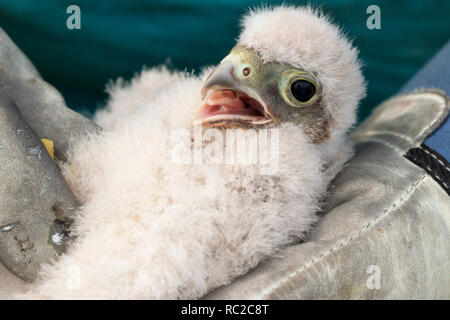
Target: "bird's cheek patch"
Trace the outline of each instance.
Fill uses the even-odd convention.
[[[316,123],[310,125],[305,131],[305,132],[311,139],[313,143],[319,143],[327,141],[330,137],[331,135],[331,121],[328,119],[330,118],[326,116],[319,118],[320,119],[314,122]]]

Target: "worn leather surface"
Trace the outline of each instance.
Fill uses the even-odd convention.
[[[100,128],[93,122],[81,115],[68,108],[65,103],[64,99],[58,91],[44,80],[30,61],[12,41],[4,31],[0,28],[0,87],[16,105],[20,111],[25,121],[30,124],[40,138],[46,138],[54,141],[55,147],[55,154],[58,159],[64,160],[66,151],[68,150],[70,139],[73,135],[81,135],[98,131]]]
[[[63,160],[73,134],[86,134],[100,129],[93,122],[68,108],[59,92],[43,80],[34,66],[20,50],[0,28],[0,263],[22,279],[29,281],[35,279],[41,264],[55,258],[65,250],[66,231],[69,227],[71,215],[79,205],[61,174],[57,165],[50,157],[39,140],[46,137],[55,143],[55,155],[59,160]],[[11,278],[4,269],[0,269],[0,287],[8,285],[3,279]]]
[[[19,277],[28,281],[35,279],[42,263],[54,259],[65,250],[65,244],[72,216],[79,205],[77,201],[61,174],[56,162],[52,160],[32,128],[25,122],[16,106],[3,92],[0,87],[0,256],[0,262]]]
[[[394,97],[377,108],[371,116],[354,131],[351,137],[355,144],[355,156],[333,182],[333,187],[324,210],[323,216],[305,242],[285,249],[278,257],[273,258],[232,283],[207,295],[205,299],[450,299],[450,197],[426,172],[402,156],[407,150],[420,144],[448,116],[449,102],[443,93],[436,91],[425,91]],[[373,268],[379,269],[380,288],[374,288],[371,276],[375,274]]]
[[[450,40],[449,38],[444,47],[425,64],[418,73],[407,82],[402,88],[400,92],[404,93],[413,91],[418,88],[429,87],[435,88],[443,91],[450,96]],[[437,152],[447,160],[447,162],[450,162],[450,145],[449,141],[450,137],[450,119],[446,119],[448,120],[437,130],[424,141],[425,145]]]

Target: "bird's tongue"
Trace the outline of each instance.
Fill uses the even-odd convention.
[[[258,110],[250,107],[239,98],[234,91],[225,89],[221,90],[217,90],[211,93],[208,97],[206,103],[197,116],[197,118],[204,118],[213,116],[218,115],[259,115]]]

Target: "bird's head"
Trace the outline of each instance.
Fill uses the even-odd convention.
[[[240,127],[244,128],[272,126],[285,122],[291,122],[301,125],[305,132],[316,142],[327,141],[334,132],[344,132],[354,123],[356,108],[365,91],[365,87],[358,59],[358,52],[342,34],[339,28],[329,22],[329,19],[311,8],[288,7],[284,6],[272,9],[265,8],[252,11],[243,18],[243,28],[237,44],[207,78],[202,89],[203,103],[193,119],[193,124],[211,127]]]

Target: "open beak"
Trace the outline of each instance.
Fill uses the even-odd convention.
[[[233,126],[237,126],[246,124],[257,125],[261,125],[266,124],[272,121],[273,117],[268,107],[255,91],[241,84],[239,80],[234,77],[234,67],[232,62],[225,60],[218,67],[207,79],[202,89],[201,93],[203,97],[202,105],[195,115],[193,121],[193,125],[200,125],[212,127]]]

